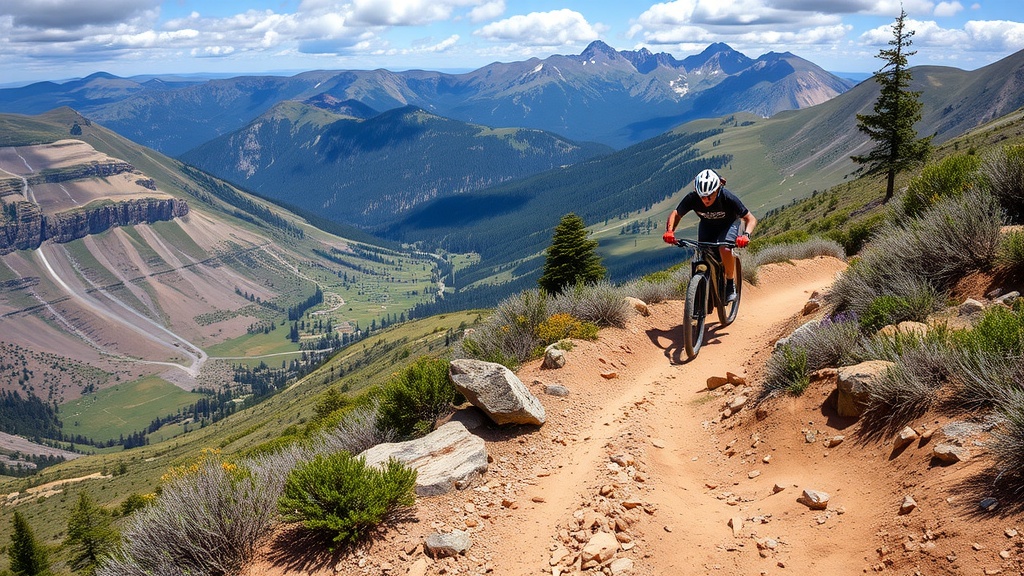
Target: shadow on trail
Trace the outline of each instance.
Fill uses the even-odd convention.
[[[683,340],[683,325],[677,325],[668,330],[655,329],[653,328],[646,331],[647,336],[653,345],[664,351],[664,356],[674,365],[685,364],[694,359],[687,357]],[[721,337],[730,334],[722,324],[715,324],[706,328],[703,344],[700,349],[701,350],[721,344]]]
[[[411,508],[396,511],[378,526],[366,529],[355,542],[341,544],[333,542],[328,532],[307,529],[299,522],[284,528],[282,533],[273,539],[267,559],[276,567],[285,568],[288,573],[312,573],[327,569],[335,570],[339,562],[354,551],[370,546],[382,534],[400,524],[417,522],[415,514]]]

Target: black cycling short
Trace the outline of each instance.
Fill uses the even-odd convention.
[[[742,220],[737,219],[727,226],[717,221],[709,220],[700,220],[698,228],[698,241],[705,242],[735,242],[738,235]]]

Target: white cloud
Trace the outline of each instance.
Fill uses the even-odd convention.
[[[971,39],[972,47],[977,50],[999,52],[1008,51],[1013,52],[1024,49],[1024,23],[1011,21],[968,21],[965,25],[965,31]]]
[[[483,4],[472,9],[469,13],[470,21],[477,23],[492,20],[504,14],[506,7],[504,0],[497,0]]]
[[[943,18],[944,17],[952,17],[964,9],[963,5],[959,1],[947,2],[943,1],[936,5],[934,12],[935,17]]]
[[[80,0],[4,0],[0,10],[0,16],[11,16],[15,27],[72,29],[76,29],[93,25],[109,25],[142,16],[155,21],[161,0],[107,0],[96,2],[84,2]]]
[[[525,15],[516,15],[504,20],[489,24],[475,31],[474,34],[490,40],[507,41],[530,46],[557,46],[590,42],[601,37],[598,28],[592,25],[578,12],[566,9],[547,12],[536,12]]]
[[[953,49],[957,51],[996,52],[1016,51],[1024,48],[1024,23],[1008,21],[968,21],[962,29],[951,29],[943,28],[933,21],[919,21],[907,19],[906,24],[907,29],[914,31],[912,47]],[[887,25],[870,30],[861,35],[860,39],[864,44],[883,46],[893,38],[892,26]]]

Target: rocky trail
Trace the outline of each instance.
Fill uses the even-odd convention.
[[[980,490],[971,481],[986,468],[982,449],[971,459],[949,467],[934,464],[927,437],[894,452],[891,439],[873,440],[858,435],[857,420],[839,418],[826,400],[835,390],[835,375],[815,379],[803,396],[774,399],[755,409],[750,401],[774,342],[808,319],[803,308],[815,291],[825,291],[846,264],[831,258],[763,266],[757,286],[745,285],[740,315],[733,325],[713,333],[696,359],[682,363],[679,300],[652,305],[649,316],[636,315],[624,329],[604,329],[596,342],[578,342],[560,369],[543,369],[538,360],[523,367],[516,374],[544,406],[547,418],[543,426],[481,426],[472,431],[486,441],[488,471],[464,489],[420,499],[410,517],[389,526],[365,545],[333,553],[295,540],[284,530],[265,548],[248,575],[380,574],[392,575],[491,574],[502,576],[596,574],[652,576],[699,574],[1024,574],[1024,520],[1009,507],[979,513]],[[432,542],[440,534],[456,539],[463,551],[449,556]],[[930,414],[914,427],[934,431],[947,421]],[[829,499],[822,510],[803,502],[805,493]],[[566,388],[568,395],[551,395],[552,385]]]

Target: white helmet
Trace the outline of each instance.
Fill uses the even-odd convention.
[[[710,196],[721,187],[722,182],[718,174],[713,170],[709,169],[705,169],[698,174],[694,181],[694,190],[699,196],[704,197]]]

